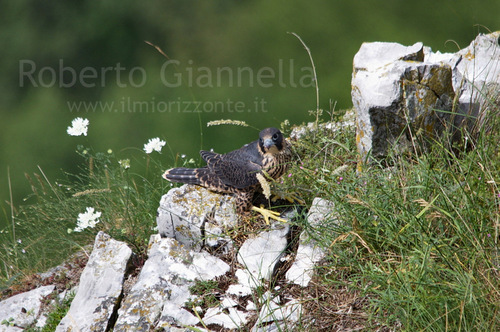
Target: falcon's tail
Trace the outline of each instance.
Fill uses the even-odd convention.
[[[162,176],[163,178],[172,182],[200,185],[200,181],[197,175],[198,169],[180,167],[178,168],[173,168],[166,171]]]

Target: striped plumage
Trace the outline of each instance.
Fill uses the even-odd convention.
[[[208,165],[193,169],[180,167],[167,170],[162,176],[169,181],[199,185],[215,192],[233,194],[236,198],[237,210],[240,214],[249,210],[252,206],[251,202],[254,194],[260,187],[257,174],[265,172],[274,179],[281,177],[287,170],[292,156],[289,144],[277,128],[267,128],[260,132],[259,139],[243,146],[242,148],[223,154],[207,151],[199,152]]]

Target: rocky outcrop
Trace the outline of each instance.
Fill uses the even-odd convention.
[[[132,253],[131,249],[125,244],[115,240],[103,232],[98,232],[92,253],[86,266],[80,278],[78,289],[68,312],[57,327],[56,331],[104,331],[114,324],[114,315],[121,301],[122,287],[128,263],[131,257]]]
[[[154,328],[165,328],[173,325],[184,326],[196,325],[199,321],[197,317],[183,308],[189,297],[189,287],[193,285],[194,280],[210,280],[225,274],[229,269],[229,265],[217,258],[205,252],[194,252],[188,249],[173,238],[162,238],[158,235],[153,235],[149,245],[148,258],[140,273],[137,281],[123,301],[118,316],[114,331],[128,331],[132,330],[147,331]]]
[[[152,330],[185,331],[189,326],[201,331],[227,329],[250,329],[254,331],[289,330],[300,321],[302,309],[299,299],[284,295],[280,290],[283,284],[294,283],[305,287],[311,279],[315,264],[324,256],[324,252],[297,227],[287,223],[275,222],[268,228],[246,236],[247,238],[237,244],[227,235],[229,228],[228,220],[239,220],[227,196],[215,194],[198,187],[186,185],[172,190],[163,197],[158,212],[158,224],[168,220],[168,227],[160,234],[152,235],[148,248],[148,257],[138,274],[131,272],[130,263],[133,253],[126,244],[115,240],[105,233],[99,232],[96,237],[92,252],[79,280],[75,295],[68,312],[57,327],[57,331],[148,331]],[[8,299],[0,303],[0,317],[6,322],[0,326],[0,331],[17,331],[33,325],[36,319],[43,322],[39,312],[42,301],[47,295],[56,293],[55,286],[46,286]],[[332,213],[333,205],[328,201],[316,200],[309,218],[317,226]],[[193,293],[193,287],[211,281],[216,287],[207,294]],[[294,208],[282,213],[283,218],[290,220],[301,216]],[[191,229],[177,239],[178,230]],[[208,304],[203,301],[208,294],[214,299]],[[221,208],[227,208],[224,213],[219,212]]]
[[[386,156],[390,148],[394,147],[401,152],[411,148],[426,148],[428,143],[438,139],[445,129],[456,137],[462,128],[470,129],[483,119],[486,114],[479,114],[480,110],[486,111],[485,104],[491,102],[491,96],[497,101],[500,84],[500,48],[498,44],[499,31],[488,35],[479,35],[468,47],[453,54],[434,53],[420,42],[408,47],[395,43],[363,43],[360,49],[354,57],[352,81],[352,99],[357,118],[357,141],[358,149],[363,160],[369,155],[378,158]]]

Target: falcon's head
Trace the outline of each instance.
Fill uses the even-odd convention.
[[[260,132],[259,137],[259,147],[263,154],[270,153],[274,154],[278,153],[283,150],[284,144],[284,139],[282,133],[277,128],[271,127],[265,129]]]

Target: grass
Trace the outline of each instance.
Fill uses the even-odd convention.
[[[164,170],[154,154],[148,155],[141,152],[136,159],[132,160],[130,169],[121,165],[112,151],[102,152],[94,152],[90,149],[79,146],[76,152],[82,156],[82,169],[78,175],[65,174],[65,180],[53,182],[46,178],[41,168],[39,173],[25,176],[31,185],[33,193],[27,200],[34,203],[23,206],[17,211],[12,221],[12,229],[5,229],[0,232],[0,291],[4,290],[35,272],[43,271],[62,262],[72,253],[91,243],[99,230],[103,230],[117,239],[127,242],[137,254],[144,255],[150,235],[154,232],[157,205],[162,194],[166,193],[171,186],[158,175]],[[73,231],[76,227],[78,215],[85,212],[86,207],[94,207],[96,211],[102,212],[102,216],[95,228],[88,228],[80,232]],[[179,158],[180,162],[187,163],[186,158]]]
[[[392,329],[442,331],[468,331],[472,330],[495,331],[500,327],[500,250],[498,246],[500,226],[500,190],[497,182],[500,177],[500,151],[497,143],[500,138],[499,105],[488,120],[488,130],[478,131],[473,140],[475,145],[471,150],[456,144],[452,147],[435,141],[432,150],[424,154],[417,151],[406,156],[392,155],[388,157],[390,167],[374,164],[366,166],[361,174],[356,169],[355,137],[353,132],[323,132],[316,136],[310,135],[295,146],[302,163],[292,169],[288,184],[290,188],[300,188],[308,202],[318,195],[335,203],[336,215],[319,227],[307,230],[330,254],[318,272],[322,277],[317,287],[334,289],[340,285],[349,285],[353,290],[360,291],[370,299],[368,311],[373,322],[387,326]]]
[[[57,326],[64,317],[69,310],[72,301],[75,295],[74,291],[69,293],[61,300],[56,300],[51,306],[49,312],[47,316],[47,320],[45,326],[39,331],[42,332],[56,331]]]
[[[213,307],[218,305],[220,302],[216,295],[219,288],[219,283],[214,280],[208,280],[204,281],[200,280],[196,280],[195,284],[189,288],[189,292],[197,298],[192,299],[185,303],[185,307],[191,309],[195,312],[196,307],[200,307],[204,309]]]

